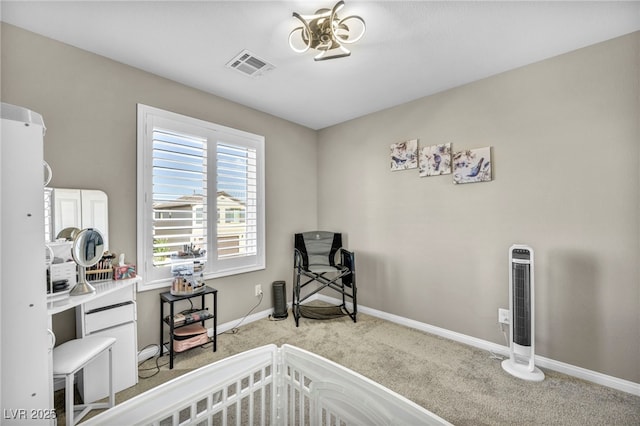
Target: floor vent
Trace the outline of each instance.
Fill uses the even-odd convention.
[[[258,57],[248,50],[243,50],[226,64],[227,67],[234,69],[247,76],[254,77],[260,76],[269,71],[273,70],[275,66]]]

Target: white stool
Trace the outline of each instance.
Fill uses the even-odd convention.
[[[73,426],[79,421],[90,411],[94,409],[109,408],[115,406],[115,398],[113,390],[112,365],[112,348],[117,339],[111,337],[88,336],[84,338],[72,340],[65,343],[54,348],[53,353],[53,378],[65,378],[65,413],[67,426]],[[81,370],[89,363],[107,350],[109,350],[109,370],[108,374],[109,386],[109,402],[74,405],[74,377],[75,373]],[[77,417],[74,421],[74,412],[75,408],[81,410]]]

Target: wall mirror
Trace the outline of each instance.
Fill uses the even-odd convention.
[[[103,235],[104,251],[109,249],[108,202],[108,198],[105,192],[97,190],[59,188],[45,188],[45,242],[55,242],[62,231],[71,228],[83,229],[90,228],[98,230]]]
[[[97,230],[92,228],[88,228],[80,231],[74,238],[72,249],[72,256],[74,260],[78,265],[78,282],[70,292],[72,296],[77,295],[90,294],[96,292],[95,288],[86,280],[86,268],[93,266],[100,261],[105,250],[104,245],[104,240],[102,234]]]

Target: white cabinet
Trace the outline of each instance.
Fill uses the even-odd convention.
[[[0,274],[1,278],[0,295],[0,379],[1,384],[0,399],[3,424],[47,424],[51,421],[46,418],[53,403],[51,387],[52,380],[49,357],[52,341],[47,331],[48,324],[46,292],[46,271],[43,238],[44,233],[43,188],[43,140],[44,126],[40,115],[26,109],[3,103],[1,107],[2,116],[0,146],[0,239],[1,243]]]
[[[82,219],[81,196],[80,190],[70,189],[61,189],[55,188],[52,193],[53,206],[54,228],[53,237],[57,236],[59,232],[66,228],[73,227],[82,229]]]
[[[52,237],[55,239],[59,232],[66,228],[72,227],[80,229],[90,228],[94,228],[98,230],[102,233],[105,243],[105,250],[108,250],[108,237],[109,233],[108,220],[108,197],[103,191],[97,190],[54,188],[51,195],[52,203],[53,228]]]
[[[109,249],[108,240],[109,231],[108,220],[108,200],[107,196],[103,191],[95,190],[80,190],[81,196],[82,228],[94,228],[100,231],[103,236],[105,244],[105,250]]]
[[[83,337],[95,335],[117,338],[113,348],[113,379],[114,391],[118,392],[136,384],[138,380],[137,371],[137,340],[135,290],[135,285],[130,285],[89,302],[83,304],[76,308],[76,331],[77,337]],[[106,378],[108,370],[108,353],[105,353],[84,368],[78,380],[78,389],[85,403],[93,402],[108,396],[108,382]]]

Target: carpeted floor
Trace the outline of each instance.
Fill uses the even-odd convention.
[[[300,326],[296,329],[293,317],[281,321],[261,320],[240,327],[236,332],[218,335],[218,351],[212,352],[211,344],[176,355],[173,371],[168,369],[168,356],[146,361],[140,365],[140,379],[138,385],[118,393],[115,401],[119,403],[141,392],[198,367],[234,354],[268,343],[282,344],[288,343],[321,355],[356,371],[403,395],[456,425],[640,425],[640,397],[635,396],[548,370],[544,381],[539,383],[528,382],[512,377],[503,371],[499,360],[484,351],[360,313],[356,324],[348,317],[326,320],[300,319]],[[156,362],[162,367],[155,369]]]

